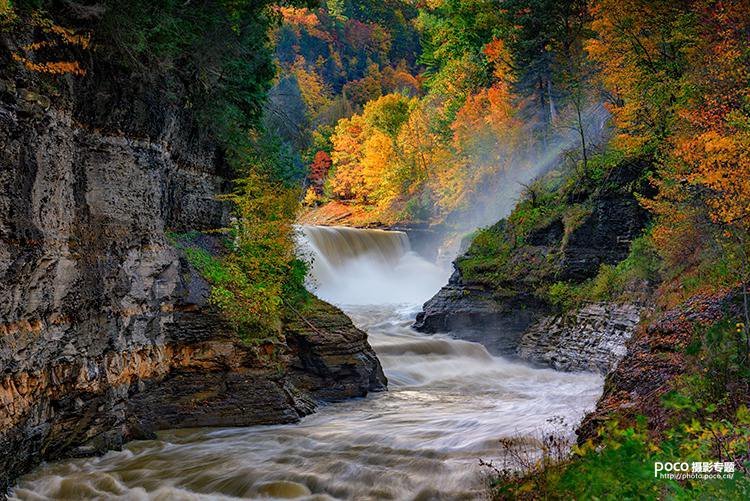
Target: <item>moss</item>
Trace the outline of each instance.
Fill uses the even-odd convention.
[[[591,215],[592,211],[591,206],[584,204],[573,204],[565,209],[563,213],[562,219],[564,226],[564,233],[561,247],[566,247],[569,240],[570,235],[583,224],[584,221]]]

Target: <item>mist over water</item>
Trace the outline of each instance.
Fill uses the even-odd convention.
[[[111,452],[101,457],[73,460],[44,465],[22,479],[14,492],[14,499],[44,499],[65,497],[69,499],[295,499],[318,500],[345,499],[481,499],[485,494],[484,472],[477,459],[494,460],[501,454],[497,440],[506,436],[531,443],[540,431],[554,429],[553,416],[574,425],[601,394],[602,377],[590,373],[571,374],[535,368],[490,355],[483,346],[442,335],[426,336],[409,328],[423,301],[445,282],[446,271],[412,253],[404,233],[311,227],[301,229],[307,251],[315,255],[312,271],[319,294],[341,306],[368,335],[389,379],[389,391],[354,400],[322,406],[316,414],[304,418],[299,424],[242,428],[178,430],[159,433],[159,440],[133,442],[120,452]]]
[[[495,162],[508,166],[484,182],[467,208],[453,215],[451,223],[462,232],[469,232],[477,228],[492,225],[500,219],[508,216],[524,190],[534,179],[560,166],[567,155],[576,162],[581,158],[581,139],[577,124],[557,117],[558,123],[546,144],[542,146],[539,141],[530,139],[530,144],[510,146],[493,142],[489,144],[478,143],[474,145],[474,156],[488,155],[497,158]],[[589,157],[608,141],[611,131],[608,125],[610,114],[601,102],[594,102],[583,109],[581,119]],[[524,136],[533,139],[535,123],[533,119],[526,119]]]

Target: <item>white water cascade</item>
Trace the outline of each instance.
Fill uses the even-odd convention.
[[[497,440],[514,436],[519,444],[533,444],[533,438],[556,427],[560,417],[573,426],[595,402],[601,392],[602,380],[599,375],[538,369],[490,355],[482,345],[440,335],[426,336],[409,328],[422,303],[444,283],[447,273],[411,252],[406,234],[396,232],[310,227],[301,229],[303,251],[313,258],[312,274],[318,294],[342,307],[368,335],[389,380],[389,390],[365,398],[327,405],[298,424],[241,428],[180,430],[160,433],[158,440],[129,443],[123,451],[108,453],[101,457],[69,460],[42,466],[22,479],[13,494],[16,499],[32,500],[56,498],[79,499],[195,500],[238,499],[376,500],[448,500],[485,498],[487,491],[479,458],[497,461],[502,453]]]
[[[427,261],[412,251],[407,235],[403,232],[341,227],[318,227],[306,226],[301,228],[300,249],[312,263],[309,287],[321,298],[337,304],[359,305],[374,304],[422,303],[428,299],[447,281],[450,272]]]

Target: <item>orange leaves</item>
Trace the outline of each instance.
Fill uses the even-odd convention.
[[[475,94],[468,97],[463,105],[456,114],[456,118],[451,127],[454,133],[454,143],[457,145],[469,143],[477,134],[483,134],[490,130],[501,134],[511,126],[510,122],[513,112],[510,92],[507,85],[503,83],[496,83],[492,88],[482,89]]]
[[[365,125],[362,115],[355,115],[350,119],[343,119],[338,122],[332,138],[333,150],[331,155],[334,168],[330,182],[333,193],[337,196],[344,199],[350,199],[362,192],[363,182],[360,164],[362,154],[361,146],[364,141],[363,132]]]
[[[750,121],[745,105],[750,95],[750,42],[745,34],[750,22],[750,12],[741,1],[728,1],[717,4],[698,4],[701,26],[700,39],[690,49],[691,66],[685,78],[696,91],[687,108],[679,113],[683,125],[675,140],[674,156],[680,160],[690,182],[703,188],[705,200],[709,209],[709,216],[714,222],[726,225],[740,225],[746,229],[750,227],[750,130],[747,125]]]
[[[511,56],[504,42],[500,39],[494,39],[484,46],[483,52],[487,58],[488,61],[494,65],[494,69],[493,73],[496,78],[501,81],[510,81],[512,73],[511,68]]]
[[[750,231],[750,53],[750,39],[746,36],[750,22],[750,11],[745,0],[697,1],[688,3],[648,2],[641,0],[600,0],[595,4],[593,28],[598,37],[587,45],[589,55],[599,63],[603,81],[614,98],[610,106],[620,133],[619,144],[653,155],[654,150],[662,161],[655,179],[659,192],[655,200],[645,200],[644,205],[657,215],[652,237],[668,269],[688,274],[716,258],[717,249],[734,246],[742,239],[734,238]]]
[[[725,136],[716,131],[708,131],[696,136],[686,138],[678,142],[676,155],[690,166],[688,177],[689,182],[707,187],[706,200],[710,208],[710,216],[716,223],[731,224],[739,222],[750,214],[750,134],[736,134]],[[744,221],[745,226],[750,227],[750,221]]]
[[[55,24],[45,18],[34,17],[33,22],[48,38],[22,46],[19,51],[11,54],[13,60],[24,65],[27,70],[52,75],[60,75],[69,74],[77,76],[84,76],[87,71],[76,61],[40,61],[37,54],[46,50],[51,51],[65,46],[86,49],[90,48],[90,35],[77,33],[73,31]]]
[[[324,151],[317,151],[310,166],[309,178],[312,183],[321,187],[332,165],[332,160],[329,154]]]
[[[70,74],[78,76],[83,76],[87,72],[79,65],[78,61],[47,62],[41,63],[36,63],[27,58],[24,57],[17,54],[12,54],[13,60],[22,64],[29,70],[35,72],[56,75]]]
[[[285,23],[287,23],[295,32],[298,37],[303,29],[312,36],[321,40],[328,41],[332,41],[331,35],[321,28],[319,19],[315,13],[306,8],[296,8],[288,7],[279,7],[279,10]]]
[[[80,47],[83,49],[88,49],[90,44],[90,35],[86,34],[78,34],[68,29],[53,24],[50,28],[50,32],[55,34],[65,43],[69,45],[75,45]]]

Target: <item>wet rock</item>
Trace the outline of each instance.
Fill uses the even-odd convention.
[[[606,377],[603,394],[597,403],[596,409],[585,417],[577,432],[579,442],[583,444],[587,439],[597,440],[597,430],[604,422],[614,417],[624,420],[645,416],[648,420],[649,430],[656,434],[669,427],[671,410],[665,408],[661,402],[662,396],[673,389],[672,384],[675,378],[687,372],[688,356],[685,349],[694,339],[696,333],[727,315],[740,315],[740,291],[730,291],[715,295],[697,295],[681,305],[660,314],[654,318],[641,323],[627,343],[627,354]]]
[[[601,303],[588,305],[570,314],[545,317],[529,328],[520,339],[518,347],[519,358],[536,363],[550,366],[558,370],[571,371],[590,371],[608,374],[626,354],[626,342],[632,335],[640,319],[642,308],[636,305],[626,304]]]
[[[414,328],[425,333],[450,332],[462,339],[483,344],[494,355],[515,355],[519,340],[524,331],[543,314],[537,301],[532,298],[518,296],[512,299],[500,300],[494,295],[493,291],[481,286],[463,285],[458,272],[454,272],[448,284],[423,306],[423,310],[417,315]]]
[[[315,300],[302,311],[289,313],[285,323],[284,333],[288,345],[294,357],[291,366],[290,378],[298,388],[304,389],[316,397],[329,401],[364,396],[369,392],[386,390],[387,381],[377,357],[368,342],[366,334],[354,326],[349,318],[344,315],[339,309],[320,300]]]
[[[7,96],[9,81],[18,80],[20,99],[0,99],[0,265],[0,452],[0,498],[13,479],[45,460],[93,454],[120,447],[127,439],[152,437],[155,429],[189,426],[230,426],[292,422],[313,411],[319,402],[364,395],[369,391],[383,389],[386,380],[366,337],[338,310],[318,301],[305,316],[314,329],[288,318],[285,341],[264,348],[242,342],[207,303],[210,287],[164,235],[168,231],[211,230],[228,224],[229,208],[216,197],[231,188],[229,169],[220,150],[190,113],[162,93],[165,86],[137,78],[105,61],[91,60],[86,77],[73,79],[53,101],[29,89],[41,88],[34,74],[11,75],[15,67],[0,67],[0,80]],[[0,60],[8,59],[7,49],[0,45]],[[208,236],[202,246],[216,248]]]

